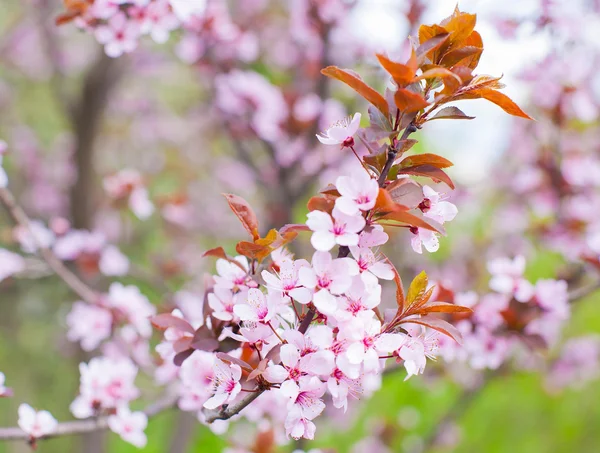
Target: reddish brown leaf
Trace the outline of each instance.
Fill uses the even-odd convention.
[[[442,233],[443,235],[443,228],[441,229],[437,226],[433,226],[429,219],[427,221],[407,211],[397,211],[386,214],[379,219],[382,220],[387,220],[399,222],[412,226]]]
[[[329,197],[313,196],[309,201],[307,205],[309,211],[311,212],[317,210],[325,212],[331,214],[335,204],[335,200]]]
[[[414,167],[422,165],[431,165],[437,168],[445,168],[453,166],[452,162],[438,155],[427,153],[405,157],[399,164],[399,169]]]
[[[245,256],[250,259],[255,259],[261,261],[269,255],[272,251],[271,247],[265,245],[261,245],[246,241],[240,241],[236,246],[236,251],[241,255]]]
[[[244,227],[254,240],[260,238],[260,235],[258,231],[258,220],[254,212],[246,200],[236,195],[230,194],[223,194],[227,201],[231,209],[241,222]]]
[[[438,50],[447,40],[450,34],[446,33],[442,33],[428,39],[420,44],[416,50],[416,54],[419,64],[423,63],[428,54],[431,54]],[[419,31],[421,38],[421,28]],[[427,30],[426,34],[430,33]]]
[[[410,323],[422,325],[430,328],[440,332],[448,336],[456,341],[457,343],[462,344],[462,336],[459,330],[451,324],[439,318],[434,317],[430,315],[427,315],[420,318],[410,318],[410,319],[401,321],[400,324],[406,323]]]
[[[287,224],[280,228],[279,232],[281,235],[285,235],[289,232],[303,232],[310,231],[310,228],[304,224]]]
[[[242,360],[225,353],[221,352],[217,352],[216,354],[217,358],[225,362],[226,362],[239,365],[242,369],[246,369],[248,371],[252,371],[253,369],[248,363]]]
[[[373,211],[379,213],[386,213],[398,211],[405,211],[409,209],[405,206],[400,205],[395,203],[388,191],[386,189],[380,188],[378,194],[375,206],[374,205]]]
[[[458,108],[453,106],[449,106],[444,108],[440,110],[432,117],[428,121],[436,119],[474,119],[475,117],[468,116]]]
[[[392,76],[393,80],[397,83],[399,87],[404,87],[409,84],[410,84],[415,74],[415,70],[408,66],[403,64],[392,61],[385,56],[381,54],[376,54],[379,62],[388,73]]]
[[[512,115],[520,117],[527,119],[533,119],[523,111],[521,109],[517,104],[504,94],[498,91],[486,88],[483,89],[478,90],[478,94],[483,98],[499,106],[506,112]]]
[[[431,178],[434,182],[441,181],[445,183],[452,189],[456,188],[455,187],[450,177],[442,170],[432,165],[420,165],[418,166],[401,169],[397,172],[400,174],[409,174],[417,176],[421,176]]]
[[[389,107],[384,97],[378,92],[367,84],[357,76],[343,69],[341,69],[335,66],[330,66],[321,70],[321,73],[329,77],[334,78],[343,82],[352,88],[365,99],[376,107],[387,117],[389,116]]]
[[[476,15],[460,12],[456,7],[454,14],[441,23],[445,30],[451,34],[445,46],[448,49],[456,48],[466,40],[474,30],[476,23]]]
[[[451,67],[459,63],[462,65],[468,66],[472,62],[475,55],[480,56],[484,49],[473,46],[465,46],[453,50],[445,54],[441,60],[440,64],[447,67]]]
[[[179,353],[187,350],[190,349],[193,338],[188,336],[187,336],[180,338],[173,343],[173,349],[175,353]]]
[[[386,188],[394,201],[395,202],[408,207],[409,209],[416,208],[423,199],[423,192],[420,185],[408,178],[402,178],[394,181],[390,184]]]
[[[462,84],[460,77],[451,71],[445,68],[439,67],[434,67],[425,71],[420,75],[412,80],[415,82],[426,79],[430,79],[441,78],[445,80],[447,79],[451,79],[458,85]]]
[[[472,313],[471,309],[467,307],[461,306],[446,302],[429,302],[423,305],[416,311],[414,313],[423,315],[434,312],[441,313]]]
[[[400,88],[395,92],[394,96],[394,100],[396,105],[401,112],[416,112],[428,106],[429,104],[421,95],[413,92],[409,90]]]
[[[194,349],[189,349],[185,351],[183,351],[175,355],[173,359],[174,364],[179,367],[182,365],[185,360],[191,356],[194,351]]]
[[[162,314],[156,315],[150,318],[151,323],[157,328],[163,330],[170,328],[174,328],[181,331],[189,333],[193,335],[195,333],[195,329],[185,320],[172,315],[168,313],[164,313]]]
[[[196,330],[191,346],[193,349],[202,350],[210,352],[215,351],[219,347],[219,343],[214,337],[212,331],[205,326],[202,326]]]
[[[385,261],[391,266],[394,273],[394,281],[397,287],[396,292],[396,302],[400,312],[404,311],[405,301],[404,290],[402,282],[399,274],[397,270],[394,265],[388,257],[385,257]]]

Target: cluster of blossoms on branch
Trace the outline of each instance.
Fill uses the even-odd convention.
[[[410,154],[415,141],[408,137],[433,119],[471,119],[450,102],[466,99],[486,98],[514,116],[528,117],[517,105],[497,90],[502,87],[498,78],[473,75],[484,45],[475,29],[475,16],[457,11],[439,25],[421,27],[407,62],[397,62],[380,53],[377,57],[394,87],[381,95],[353,72],[329,65],[322,73],[346,83],[370,103],[368,128],[360,129],[361,114],[336,124],[317,136],[320,143],[337,147],[359,158],[352,172],[337,178],[309,201],[306,224],[289,224],[260,236],[258,218],[245,200],[232,194],[225,197],[251,238],[236,245],[237,257],[231,257],[220,247],[205,253],[216,258],[217,274],[206,279],[204,299],[180,291],[175,298],[176,309],[156,316],[154,307],[137,287],[113,283],[107,292],[75,303],[68,317],[69,338],[89,351],[100,347],[103,355],[81,365],[80,393],[70,407],[76,418],[108,416],[108,427],[136,446],[145,445],[146,414],[129,410],[129,404],[140,396],[135,381],[139,369],[150,370],[158,383],[176,388],[180,409],[197,413],[200,420],[222,430],[216,422],[241,415],[255,422],[266,421],[292,438],[314,438],[315,420],[330,402],[333,407],[346,410],[349,398],[358,398],[377,389],[388,359],[403,364],[408,377],[422,373],[440,345],[443,357],[466,358],[474,368],[496,368],[505,359],[513,334],[535,343],[540,338],[550,338],[569,313],[564,281],[542,280],[533,285],[523,278],[524,261],[520,259],[490,262],[491,289],[495,291],[478,301],[471,294],[458,294],[430,285],[425,273],[418,274],[405,293],[398,271],[380,249],[389,239],[389,232],[408,231],[414,252],[437,251],[444,224],[456,217],[457,209],[443,194],[416,177],[455,188],[445,169],[453,164],[446,159],[430,153]],[[142,29],[160,41],[175,25],[168,21],[151,25],[132,25],[136,12],[159,8],[182,17],[174,2],[94,2],[69,2],[79,23],[92,28],[111,56],[131,50]],[[21,235],[23,249],[32,252],[49,247],[61,260],[92,264],[106,276],[123,276],[129,272],[129,261],[120,251],[92,232],[29,225]],[[126,203],[140,219],[147,218],[154,209],[139,175],[125,170],[105,181],[105,188],[115,203]],[[248,74],[230,73],[221,81],[220,109],[239,112],[237,101],[253,95],[241,89],[246,82],[256,83]],[[20,411],[20,426],[33,440],[53,433],[56,425],[44,412]],[[265,141],[276,143],[279,137],[271,109],[250,109],[252,129]],[[311,253],[307,259],[296,258],[285,248],[302,232],[310,233]],[[159,366],[154,369],[149,351],[150,320],[165,333],[158,347]],[[396,286],[396,308],[382,309],[382,283],[393,280]],[[354,149],[356,136],[369,152],[362,158]],[[281,100],[267,85],[262,85],[266,94]],[[229,98],[232,82],[241,92]],[[466,347],[460,349],[461,331]]]

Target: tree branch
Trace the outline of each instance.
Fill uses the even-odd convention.
[[[9,214],[16,224],[27,230],[32,237],[38,249],[40,254],[55,274],[59,277],[80,297],[85,301],[91,304],[95,304],[98,299],[98,294],[86,284],[63,264],[63,263],[49,248],[45,247],[36,235],[31,226],[31,222],[29,218],[22,208],[18,205],[12,193],[6,188],[0,188],[0,201],[5,207]]]
[[[260,390],[255,392],[251,392],[241,400],[234,404],[230,405],[225,405],[221,408],[208,411],[205,411],[206,421],[208,423],[212,423],[217,420],[227,420],[236,415],[240,412],[260,396],[265,390]]]
[[[88,419],[59,423],[55,432],[35,440],[42,440],[59,437],[78,434],[82,434],[106,430],[108,427],[108,416],[104,416]],[[143,411],[149,419],[164,411],[174,407],[178,396],[174,394],[170,394],[165,396],[146,407]],[[8,427],[4,428],[0,428],[0,440],[4,441],[21,440],[30,440],[30,435],[17,427]]]

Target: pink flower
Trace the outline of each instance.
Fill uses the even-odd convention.
[[[215,278],[216,286],[229,289],[244,287],[248,282],[248,275],[249,267],[247,258],[243,256],[238,256],[233,259],[239,264],[235,264],[224,259],[218,259],[216,263],[216,268],[218,275],[213,278]]]
[[[88,364],[80,363],[80,394],[72,403],[70,409],[74,416],[78,418],[87,418],[96,414],[97,409],[110,409],[119,407],[138,397],[139,391],[134,383],[138,370],[130,359],[110,359],[106,357],[94,357]]]
[[[98,265],[101,272],[107,276],[123,276],[128,273],[130,264],[129,259],[115,246],[109,245],[102,251]]]
[[[117,408],[116,414],[108,417],[108,425],[111,430],[112,431],[117,434],[125,441],[139,448],[143,448],[147,442],[147,438],[144,432],[148,422],[147,415],[139,411],[132,413],[128,407],[120,406],[122,407]]]
[[[121,283],[115,282],[110,285],[107,300],[109,306],[117,309],[124,315],[129,323],[134,326],[140,336],[146,338],[151,336],[152,332],[152,328],[149,318],[156,313],[156,309],[150,302],[146,296],[141,293],[138,287],[131,285],[125,286]]]
[[[336,199],[335,206],[343,213],[349,215],[355,215],[362,211],[367,211],[371,209],[375,206],[377,197],[379,192],[379,187],[377,181],[371,178],[369,174],[363,170],[354,172],[351,176],[342,176],[338,177],[335,184],[337,189],[341,196]]]
[[[182,22],[186,22],[192,18],[192,16],[199,15],[203,14],[206,8],[207,0],[169,0],[174,13]]]
[[[422,246],[424,246],[426,250],[432,253],[437,251],[439,248],[439,243],[438,234],[433,231],[428,230],[423,228],[411,227],[410,230],[413,235],[411,239],[411,246],[416,253],[422,254]]]
[[[357,246],[359,239],[358,233],[364,228],[366,222],[362,215],[347,215],[335,208],[332,213],[333,218],[325,212],[316,210],[309,213],[306,225],[314,232],[311,238],[311,243],[316,250],[326,252],[332,249],[336,244],[344,246]]]
[[[279,273],[275,275],[265,270],[262,271],[261,275],[266,284],[269,292],[273,291],[278,292],[302,304],[308,304],[312,299],[312,291],[302,286],[299,282],[299,272],[302,267],[311,267],[307,261],[302,259],[294,261],[290,259],[283,259],[279,264]]]
[[[510,300],[506,295],[494,293],[490,293],[485,295],[478,304],[475,305],[474,310],[474,318],[480,326],[493,330],[503,325],[505,321],[501,313],[508,308]]]
[[[312,267],[305,267],[300,269],[299,275],[300,281],[304,286],[316,290],[313,298],[313,302],[318,310],[326,315],[332,315],[337,310],[337,303],[335,295],[339,295],[346,291],[350,286],[352,282],[351,277],[358,274],[358,267],[355,261],[349,258],[341,258],[333,260],[330,253],[318,251],[314,253],[312,261]]]
[[[353,246],[355,247],[350,247],[351,252],[358,265],[360,271],[363,276],[368,275],[376,277],[378,279],[389,280],[393,280],[394,276],[393,269],[391,265],[377,258],[373,252],[369,248]]]
[[[213,396],[205,402],[203,406],[208,409],[214,409],[226,403],[234,400],[241,390],[241,385],[239,381],[242,373],[239,365],[233,364],[228,365],[218,359],[214,366],[215,374],[213,380]]]
[[[565,320],[569,318],[570,314],[570,309],[567,284],[565,280],[541,279],[536,282],[535,289],[535,295],[537,303],[549,314],[561,320]]]
[[[58,425],[57,420],[46,410],[38,411],[34,410],[30,405],[23,403],[18,407],[18,424],[20,428],[32,438],[36,439],[54,433]]]
[[[12,396],[12,389],[9,388],[5,386],[5,377],[4,373],[0,372],[0,398],[3,397],[7,397]]]
[[[188,359],[184,361],[180,369],[180,378],[183,388],[181,397],[178,403],[179,407],[183,410],[190,411],[198,411],[202,409],[205,402],[212,396],[211,393],[215,376],[215,364],[216,358],[212,353],[196,350]]]
[[[115,58],[120,56],[125,53],[131,53],[137,46],[140,33],[140,28],[138,24],[129,20],[124,13],[120,12],[112,16],[108,21],[107,25],[102,25],[96,28],[95,33],[97,41],[104,45],[105,51],[108,56]]]
[[[423,186],[423,193],[424,197],[423,201],[419,204],[419,208],[421,209],[425,216],[430,218],[441,224],[453,220],[458,212],[457,207],[453,204],[443,200],[440,194],[430,187],[428,186]]]
[[[19,255],[4,249],[0,249],[0,282],[9,277],[24,270],[25,270],[25,262],[24,258]]]
[[[129,199],[129,206],[133,213],[141,220],[146,220],[153,214],[155,209],[153,205],[148,196],[148,192],[146,188],[142,187],[139,187],[131,192]]]
[[[213,311],[213,316],[218,319],[225,321],[233,321],[235,317],[234,307],[238,302],[238,294],[234,295],[230,289],[216,286],[214,289],[213,293],[209,293],[207,297],[209,306]]]
[[[257,322],[266,323],[270,322],[282,307],[282,298],[281,294],[275,293],[270,293],[267,297],[259,289],[253,288],[248,290],[246,301],[248,303],[240,303],[233,306],[234,313],[243,321]]]
[[[286,434],[296,439],[303,437],[311,439],[314,437],[315,427],[311,421],[322,413],[325,407],[325,403],[320,399],[323,395],[327,386],[315,376],[310,377],[304,376],[297,383],[291,380],[285,381],[281,386],[281,393],[289,399],[288,407],[288,411],[285,423]]]
[[[354,145],[354,139],[353,137],[357,132],[360,125],[361,114],[356,112],[352,118],[348,117],[341,121],[333,125],[321,134],[317,134],[317,137],[320,142],[326,145],[334,145],[338,144],[349,147]]]
[[[279,383],[285,380],[290,379],[298,381],[302,376],[309,375],[322,375],[326,376],[330,374],[334,367],[334,356],[332,352],[323,350],[319,351],[315,350],[308,353],[301,351],[297,344],[288,343],[281,346],[280,354],[282,365],[275,365],[268,368],[265,373],[265,378],[271,382],[275,383]]]
[[[112,329],[113,318],[111,312],[101,307],[92,305],[80,301],[74,303],[73,307],[67,316],[66,321],[69,328],[67,335],[68,341],[80,342],[83,350],[90,351],[96,348],[104,340],[110,337]]]
[[[489,283],[490,288],[502,294],[514,295],[515,299],[520,302],[528,302],[534,295],[534,286],[522,277],[525,270],[525,258],[522,256],[516,256],[513,260],[506,258],[499,258],[489,261],[487,266],[488,271],[493,275]]]
[[[142,27],[143,33],[150,33],[153,40],[157,43],[164,43],[168,40],[170,32],[179,26],[179,19],[171,12],[171,8],[168,0],[158,0],[149,4],[145,11],[145,19]]]

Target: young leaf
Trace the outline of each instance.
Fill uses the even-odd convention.
[[[201,256],[206,257],[209,256],[227,260],[229,262],[237,266],[244,271],[246,271],[241,263],[234,259],[228,256],[222,247],[219,247],[208,250]]]
[[[389,110],[388,105],[384,97],[374,89],[365,83],[362,79],[343,69],[341,69],[335,66],[330,66],[321,70],[322,74],[329,77],[334,78],[343,82],[352,88],[365,99],[376,107],[387,117],[389,116]]]
[[[402,281],[398,272],[396,268],[389,258],[384,255],[386,261],[392,268],[394,275],[394,281],[396,285],[396,300],[399,312],[401,312],[404,310],[405,302],[404,290]]]
[[[150,318],[151,323],[157,328],[163,330],[170,328],[174,328],[181,331],[189,333],[193,335],[195,333],[195,329],[185,320],[172,315],[168,313],[156,315]]]
[[[422,165],[431,165],[437,168],[445,168],[453,166],[452,162],[438,155],[427,153],[405,157],[398,165],[400,169],[414,167]]]
[[[436,119],[473,119],[476,117],[468,116],[458,108],[453,106],[449,106],[441,109],[432,117],[428,121]]]
[[[418,216],[407,211],[394,211],[386,214],[379,218],[379,220],[390,220],[403,223],[412,226],[425,229],[443,234],[445,234],[445,231],[442,226],[438,224],[431,219],[425,219]]]
[[[441,169],[428,164],[405,168],[398,170],[398,174],[409,174],[417,176],[422,176],[430,178],[435,181],[441,181],[447,184],[451,189],[455,188],[454,184],[448,175]]]
[[[434,52],[440,48],[447,40],[449,36],[449,33],[443,32],[432,37],[424,41],[421,41],[421,43],[416,50],[416,54],[419,64],[423,63],[427,55]],[[429,32],[424,32],[423,38],[427,33]],[[421,28],[419,31],[421,38]]]
[[[405,312],[409,310],[412,305],[420,301],[425,293],[427,288],[428,280],[427,274],[423,271],[414,278],[409,287],[406,297],[406,305]]]
[[[331,197],[313,196],[308,202],[307,207],[310,212],[317,210],[325,212],[331,214],[335,204],[335,200]]]
[[[258,231],[258,220],[254,212],[246,200],[236,195],[230,194],[223,194],[227,201],[231,209],[241,222],[244,227],[254,240],[260,238],[260,235]]]
[[[394,95],[394,100],[396,105],[401,112],[416,112],[428,106],[429,104],[421,95],[413,92],[407,89],[399,88]]]
[[[471,309],[467,307],[461,306],[446,302],[434,301],[436,302],[429,302],[421,306],[415,311],[412,312],[415,314],[419,314],[423,315],[436,312],[439,313],[472,313]]]
[[[504,94],[498,91],[487,88],[485,88],[477,91],[481,98],[486,99],[502,108],[506,112],[512,115],[520,117],[527,119],[533,119],[523,111],[521,109],[517,104]]]
[[[392,76],[393,80],[397,83],[399,87],[403,87],[410,84],[415,74],[415,69],[403,64],[392,61],[385,56],[381,54],[376,54],[379,62],[386,71]]]

